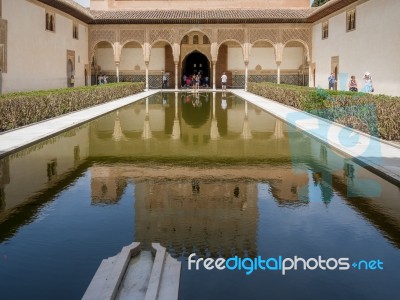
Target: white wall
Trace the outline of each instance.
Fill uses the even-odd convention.
[[[257,65],[261,66],[263,70],[276,70],[277,68],[274,49],[269,47],[256,47],[251,50],[249,65],[249,70],[254,70]],[[283,60],[281,66],[281,70],[297,70],[303,63],[304,52],[302,47],[285,47],[283,54]],[[228,49],[228,70],[244,70],[245,66],[243,60],[242,48],[230,47]]]
[[[45,8],[24,0],[13,0],[11,1],[3,1],[3,18],[8,21],[7,73],[3,73],[3,92],[24,91],[67,87],[67,50],[71,50],[75,51],[75,86],[81,86],[85,84],[84,71],[84,65],[88,63],[88,27],[79,21],[79,40],[73,39],[72,34],[73,21],[75,19],[49,7],[49,12],[56,12],[55,22],[56,32],[45,31]],[[81,59],[78,63],[78,55]]]
[[[142,48],[123,48],[121,54],[119,69],[121,71],[133,71],[135,66],[139,64],[141,71],[145,71],[145,66],[143,52]],[[113,71],[116,69],[115,66],[113,50],[110,45],[110,48],[98,48],[96,53],[97,57],[97,63],[103,71]],[[149,66],[149,70],[163,70],[165,67],[165,48],[153,48],[151,51],[150,61]]]
[[[371,0],[357,2],[356,13],[356,31],[346,32],[346,10],[339,14],[320,21],[313,26],[313,53],[312,62],[316,63],[316,86],[328,88],[328,77],[331,71],[331,56],[339,56],[339,69],[340,75],[338,89],[347,89],[347,83],[351,75],[355,75],[360,87],[363,87],[362,76],[367,71],[371,73],[376,93],[400,96],[400,19],[398,15],[400,11],[400,0]],[[329,38],[322,41],[322,21],[329,20]]]
[[[304,52],[303,47],[285,47],[283,53],[282,61],[281,66],[281,70],[289,69],[290,70],[297,70],[303,64]]]
[[[227,66],[228,70],[244,70],[245,68],[243,54],[242,48],[240,47],[228,47],[228,64]]]
[[[253,47],[250,54],[249,61],[249,68],[250,70],[254,70],[258,64],[262,67],[262,70],[276,70],[277,68],[275,54],[274,48],[270,47],[269,48],[263,47],[265,48],[259,47]]]

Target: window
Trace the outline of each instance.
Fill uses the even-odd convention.
[[[185,35],[182,40],[182,44],[188,44],[189,42],[189,37],[186,35]]]
[[[75,39],[79,39],[79,28],[78,24],[74,23],[73,26],[73,38]]]
[[[193,44],[199,44],[199,39],[198,35],[194,35],[193,38]]]
[[[50,13],[46,12],[46,30],[54,32],[55,30],[55,15],[52,13]]]
[[[323,24],[322,22],[322,39],[327,39],[329,34],[329,26],[328,22],[324,22]]]
[[[356,11],[354,10],[347,12],[347,21],[346,23],[347,31],[351,31],[356,29]]]
[[[203,44],[210,44],[209,38],[205,35],[203,37]]]

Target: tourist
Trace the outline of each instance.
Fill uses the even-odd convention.
[[[104,76],[100,75],[98,77],[98,83],[100,86],[103,82],[103,77]]]
[[[374,89],[372,83],[372,78],[370,73],[366,71],[363,77],[364,81],[364,91],[367,93],[373,93],[374,91]]]
[[[227,80],[227,76],[224,71],[222,77],[221,75],[222,90],[226,90]]]
[[[355,76],[351,76],[351,79],[349,83],[349,91],[354,92],[358,92],[358,86],[356,81]]]
[[[227,107],[226,94],[224,91],[222,94],[221,108],[224,110],[226,110]]]
[[[109,82],[106,80],[108,80],[108,76],[104,75],[103,76],[103,83],[106,84]]]
[[[182,83],[183,81],[182,87],[186,87],[186,83],[187,77],[185,73],[183,76],[183,80]]]
[[[163,74],[162,79],[163,85],[162,83],[162,88],[167,88],[168,86],[168,79],[166,74]]]
[[[199,83],[200,79],[198,74],[194,76],[194,90],[197,91],[199,90]]]
[[[204,80],[204,84],[206,88],[207,87],[208,89],[209,85],[209,78],[207,75]]]
[[[74,75],[71,75],[70,80],[70,86],[73,87],[74,87],[75,79],[74,80]]]
[[[329,89],[330,91],[331,89],[334,90],[335,88],[336,79],[334,73],[330,73],[332,74],[328,77]]]
[[[191,84],[191,76],[189,76],[191,75],[187,76],[186,81],[186,88],[189,88]]]

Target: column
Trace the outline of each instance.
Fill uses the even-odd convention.
[[[247,91],[248,83],[248,62],[245,62],[245,91]]]
[[[181,135],[179,118],[178,109],[178,92],[175,92],[175,114],[173,126],[172,134],[171,138],[174,140],[179,140]]]
[[[213,61],[212,63],[213,73],[213,90],[216,90],[216,62]]]
[[[115,62],[116,66],[116,77],[118,83],[119,81],[119,62]]]
[[[145,62],[146,69],[145,70],[145,83],[146,85],[145,90],[148,91],[149,89],[149,73],[148,66],[149,62]]]
[[[210,139],[213,140],[217,140],[220,138],[219,134],[217,121],[215,113],[216,113],[216,94],[217,93],[213,92],[212,103],[213,109],[211,125],[210,135]]]
[[[315,88],[315,77],[314,79],[312,75],[313,71],[312,73],[312,67],[310,63],[308,63],[309,65],[309,79],[308,86],[310,87],[314,86]]]
[[[178,84],[178,62],[175,62],[175,90],[178,90],[179,85]]]
[[[280,70],[281,72],[280,68],[281,62],[277,62],[277,84],[280,84],[280,75],[281,77],[280,72],[281,74]]]

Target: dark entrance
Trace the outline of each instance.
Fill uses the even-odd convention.
[[[187,76],[192,75],[199,72],[202,74],[202,78],[205,78],[207,75],[210,79],[210,69],[209,62],[206,56],[198,51],[195,51],[191,53],[183,60],[182,67],[182,78],[184,74],[185,75]]]

